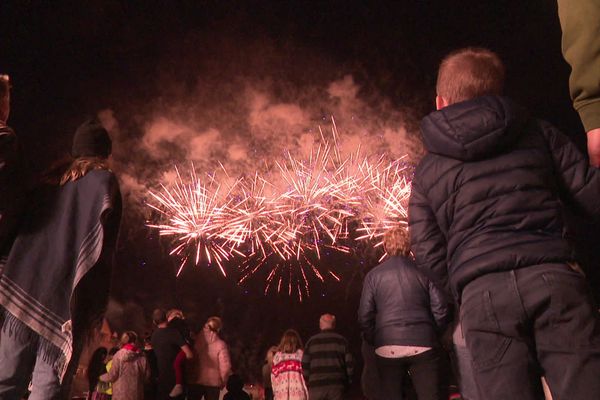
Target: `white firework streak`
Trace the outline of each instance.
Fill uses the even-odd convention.
[[[163,185],[161,191],[157,193],[150,191],[151,196],[157,201],[157,205],[149,204],[149,206],[161,213],[166,220],[161,224],[148,224],[149,227],[158,229],[161,236],[172,236],[174,240],[174,246],[170,253],[176,255],[182,260],[177,273],[178,276],[186,262],[193,256],[197,266],[203,258],[210,264],[216,262],[223,275],[227,275],[223,267],[223,262],[231,257],[239,240],[235,237],[227,237],[223,235],[222,229],[230,219],[227,211],[231,200],[226,201],[224,205],[218,205],[222,196],[220,192],[220,185],[213,183],[205,185],[198,179],[192,166],[190,174],[190,183],[186,183],[176,168],[177,179],[175,184],[169,188]]]
[[[242,257],[240,283],[244,282],[266,267],[265,293],[271,290],[296,295],[301,299],[310,294],[309,282],[314,279],[323,282],[327,276],[339,281],[339,275],[319,264],[323,247],[348,254],[351,226],[357,226],[358,240],[370,241],[376,247],[381,246],[383,236],[388,230],[407,226],[407,205],[410,194],[410,183],[402,160],[387,161],[383,155],[373,160],[362,155],[360,148],[346,158],[340,155],[337,129],[333,120],[332,141],[327,141],[321,131],[322,143],[315,147],[307,160],[296,159],[289,151],[283,161],[275,161],[276,169],[286,187],[277,187],[257,172],[250,178],[232,179],[221,165],[227,184],[216,174],[207,175],[204,182],[198,178],[192,165],[188,180],[184,180],[178,170],[176,182],[172,186],[161,185],[161,191],[150,192],[156,204],[148,204],[161,214],[161,223],[147,225],[159,230],[161,236],[173,237],[173,247],[170,254],[178,256],[182,260],[177,275],[192,257],[197,265],[204,261],[217,264],[225,276],[224,263],[234,257]]]

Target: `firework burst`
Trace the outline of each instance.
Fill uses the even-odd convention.
[[[265,292],[275,291],[303,298],[310,295],[310,281],[324,282],[328,277],[338,281],[340,276],[320,263],[323,250],[350,253],[352,241],[351,236],[379,247],[384,234],[390,229],[407,224],[407,204],[411,188],[403,160],[386,161],[384,155],[374,160],[361,155],[360,148],[345,158],[340,154],[337,129],[333,120],[332,141],[326,141],[321,131],[321,143],[315,146],[307,159],[298,159],[288,152],[283,160],[274,162],[276,176],[282,184],[276,185],[258,172],[252,176],[232,179],[222,167],[226,180],[219,180],[217,174],[207,175],[204,180],[199,179],[193,168],[185,180],[177,169],[175,183],[170,186],[162,185],[159,191],[150,193],[155,202],[149,205],[162,215],[161,222],[148,225],[160,231],[160,235],[171,237],[173,241],[172,253],[181,259],[178,275],[189,259],[196,263],[216,263],[225,276],[224,264],[236,256],[240,258],[240,284],[255,276],[265,276]],[[357,235],[351,235],[352,226],[356,229]]]
[[[221,194],[221,186],[212,179],[208,185],[203,184],[197,177],[192,166],[188,183],[184,179],[176,168],[176,180],[172,187],[161,186],[161,192],[149,191],[156,204],[148,204],[163,216],[163,222],[159,224],[148,224],[149,227],[158,229],[161,236],[169,236],[173,238],[174,246],[169,255],[177,255],[181,261],[177,274],[179,275],[184,265],[192,258],[197,266],[203,259],[209,264],[215,262],[224,276],[226,274],[222,264],[232,256],[240,242],[239,236],[228,235],[222,229],[231,219],[229,213],[231,200],[227,200],[221,205],[221,200],[230,196]]]

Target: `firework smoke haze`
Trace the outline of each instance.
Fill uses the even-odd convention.
[[[358,98],[359,88],[350,76],[346,76],[330,84],[328,91],[320,92],[314,88],[307,88],[311,92],[324,94],[321,98],[315,97],[311,103],[304,105],[281,102],[272,94],[251,86],[250,82],[242,83],[247,86],[240,94],[240,98],[224,104],[220,115],[204,116],[204,111],[199,109],[197,114],[191,114],[190,109],[196,101],[196,96],[178,101],[180,105],[173,111],[149,117],[142,127],[142,135],[136,140],[127,139],[126,143],[117,141],[117,147],[122,144],[127,150],[117,151],[115,156],[122,172],[124,189],[133,193],[136,199],[144,198],[144,193],[149,186],[153,187],[164,179],[174,166],[193,162],[198,172],[209,172],[219,168],[221,163],[231,175],[252,174],[254,170],[267,170],[275,165],[271,161],[284,159],[286,152],[306,158],[321,139],[320,126],[327,138],[331,138],[331,116],[335,117],[339,133],[339,148],[342,156],[346,157],[360,148],[362,154],[375,156],[384,155],[392,159],[408,154],[413,160],[419,156],[421,150],[415,134],[407,131],[406,122],[399,113],[392,113],[392,121],[377,120],[374,110]],[[102,112],[103,121],[113,114],[108,109]],[[108,130],[118,128],[118,123],[111,123]],[[232,114],[228,117],[223,113],[230,109]],[[188,110],[182,114],[177,113],[178,109]],[[303,88],[297,88],[300,97]]]
[[[299,160],[308,158],[317,146],[332,138],[332,116],[336,121],[338,133],[337,146],[340,158],[345,159],[359,150],[362,155],[376,158],[383,156],[392,160],[408,154],[407,162],[419,158],[421,150],[414,128],[416,117],[407,106],[400,111],[391,105],[390,99],[372,92],[364,96],[364,85],[356,81],[350,69],[346,70],[323,54],[311,54],[305,49],[288,49],[283,51],[266,42],[240,46],[221,41],[203,44],[192,51],[184,45],[180,53],[160,67],[155,83],[159,88],[155,97],[121,100],[121,106],[102,111],[100,116],[113,136],[115,149],[115,169],[119,174],[130,212],[135,211],[146,221],[151,217],[145,204],[151,202],[150,192],[159,192],[161,185],[168,186],[177,182],[175,166],[186,172],[193,163],[197,177],[211,177],[216,170],[220,183],[230,186],[240,177],[252,178],[257,171],[270,183],[262,189],[265,196],[288,192],[289,186],[275,163],[285,161],[288,154]],[[197,48],[212,57],[207,58],[194,54]]]

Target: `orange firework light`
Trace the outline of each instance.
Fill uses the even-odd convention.
[[[224,262],[240,257],[241,284],[256,276],[258,271],[265,271],[265,294],[271,291],[296,296],[301,300],[310,294],[310,282],[314,280],[322,282],[329,278],[339,281],[339,276],[333,271],[319,265],[323,249],[349,254],[352,240],[366,241],[378,248],[386,231],[398,226],[407,227],[407,205],[410,194],[410,185],[403,159],[387,161],[383,155],[375,159],[360,154],[360,149],[347,157],[342,157],[339,150],[335,123],[332,130],[333,141],[326,141],[321,133],[322,143],[315,146],[307,159],[298,159],[288,152],[285,159],[275,162],[276,171],[284,187],[278,187],[257,171],[251,178],[242,177],[232,181],[224,168],[227,185],[219,181],[217,173],[207,175],[204,181],[198,177],[192,166],[185,180],[176,168],[176,182],[170,186],[162,185],[159,191],[150,193],[154,201],[148,205],[161,214],[160,222],[147,225],[159,230],[161,236],[171,236],[173,245],[170,254],[180,258],[179,274],[184,266],[193,259],[195,265],[216,263],[225,276]],[[359,236],[352,239],[350,233],[352,225]]]

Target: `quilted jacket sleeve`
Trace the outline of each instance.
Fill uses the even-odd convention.
[[[542,130],[543,134],[548,145],[549,150],[554,166],[555,174],[557,181],[563,195],[567,197],[567,201],[574,203],[585,214],[596,219],[600,218],[600,169],[590,166],[587,160],[570,139],[553,126],[545,122],[541,122]]]
[[[417,182],[413,181],[410,201],[409,204],[409,229],[411,240],[411,248],[414,255],[417,266],[436,284],[440,287],[446,289],[448,286],[448,277],[446,261],[447,255],[447,245],[445,237],[440,228],[426,196],[422,192]]]
[[[431,312],[437,325],[438,331],[442,331],[446,328],[450,321],[450,316],[449,303],[447,297],[443,292],[437,285],[430,281],[429,280],[428,284]]]
[[[364,280],[363,287],[358,310],[358,322],[363,335],[364,340],[372,346],[374,342],[376,318],[376,306],[374,292],[370,278],[370,275],[367,275]]]

